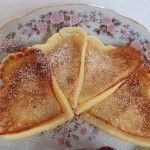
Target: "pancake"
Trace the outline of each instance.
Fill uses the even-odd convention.
[[[142,66],[125,81],[113,94],[109,96],[101,102],[94,106],[89,110],[81,115],[81,119],[82,118],[87,121],[113,136],[127,141],[132,143],[138,145],[145,147],[150,147],[150,71],[146,66]]]
[[[88,109],[105,98],[111,94],[117,89],[120,84],[124,82],[126,78],[140,66],[143,61],[143,57],[137,50],[130,46],[124,46],[116,48],[111,46],[105,46],[100,40],[95,37],[91,36],[88,36],[87,41],[86,54],[85,58],[84,79],[81,91],[78,102],[78,106],[75,113],[79,114],[84,111]]]
[[[70,103],[72,107],[76,107],[78,98],[83,80],[84,67],[85,55],[86,41],[87,43],[86,37],[87,37],[85,32],[81,29],[77,27],[67,27],[60,30],[59,33],[54,34],[53,36],[49,38],[47,42],[44,44],[38,44],[33,46],[33,47],[41,49],[47,56],[50,63],[51,71],[53,75],[56,79],[61,89]]]
[[[59,125],[63,123],[67,120],[73,117],[72,111],[67,100],[59,88],[55,78],[51,74],[49,64],[46,57],[42,51],[31,48],[26,48],[28,49],[24,49],[20,52],[10,54],[2,63],[0,67],[0,79],[1,83],[0,92],[0,134],[7,138],[18,138],[31,135],[42,131],[54,128]]]

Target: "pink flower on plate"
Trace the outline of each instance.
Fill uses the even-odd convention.
[[[128,30],[123,28],[122,30],[121,28],[121,34],[124,35],[128,34],[130,32]]]
[[[135,41],[132,41],[130,45],[135,48],[138,49],[142,49],[143,46],[142,45],[138,40],[133,40]]]
[[[111,24],[107,26],[107,31],[111,33],[114,32],[115,28],[116,27],[112,24]]]
[[[50,21],[51,20],[51,16],[50,15],[46,15],[44,18],[44,21]]]
[[[57,139],[59,145],[61,145],[65,144],[65,139],[62,137]]]
[[[124,38],[123,36],[122,40],[124,43],[128,43],[129,42],[129,38]]]
[[[145,49],[150,51],[150,43],[148,44],[144,44]]]
[[[51,15],[51,22],[54,24],[58,24],[64,21],[64,14],[62,13],[57,12],[53,12]]]
[[[20,32],[23,34],[27,34],[25,35],[31,34],[31,28],[27,26],[23,27],[20,29]]]
[[[19,37],[14,37],[16,38],[11,39],[13,38],[10,39],[6,38],[1,40],[0,43],[0,48],[2,49],[6,49],[15,47],[20,46],[22,45],[20,40]],[[12,48],[12,50],[13,50],[13,49]]]
[[[37,24],[37,28],[39,31],[46,32],[47,30],[47,23],[45,22],[38,22]]]
[[[5,49],[6,49],[10,46],[9,41],[11,40],[12,42],[12,39],[4,39],[0,41],[0,48]]]
[[[72,25],[78,24],[81,20],[81,17],[77,15],[71,15],[70,17],[70,21]]]
[[[80,131],[81,134],[84,135],[87,133],[87,128],[82,128]]]
[[[106,25],[106,26],[111,23],[111,18],[106,16],[102,18],[102,25]]]
[[[3,40],[1,44],[1,48],[5,48],[3,49],[10,47],[14,44],[15,45],[16,44],[14,39],[7,39],[7,38]]]

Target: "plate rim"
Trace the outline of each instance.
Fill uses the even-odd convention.
[[[107,10],[116,14],[120,16],[121,17],[125,18],[130,21],[141,27],[150,34],[150,30],[146,27],[137,21],[126,16],[125,16],[118,12],[112,9],[106,8],[108,7],[102,7],[104,6],[94,4],[86,3],[55,3],[53,4],[47,4],[41,7],[34,8],[28,12],[22,15],[18,16],[13,19],[11,19],[5,23],[1,25],[0,26],[0,31],[4,29],[2,28],[4,28],[13,23],[15,23],[15,21],[22,19],[27,16],[28,16],[33,13],[38,11],[39,10],[46,8],[55,7],[68,6],[73,5],[71,6],[76,5],[82,5],[92,7],[94,7]]]

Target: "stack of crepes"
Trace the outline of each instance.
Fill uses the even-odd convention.
[[[2,85],[0,91],[0,133],[6,138],[17,138],[26,136],[46,130],[54,128],[73,117],[73,112],[80,116],[84,120],[85,120],[111,135],[138,145],[150,147],[150,81],[149,70],[144,63],[143,57],[137,50],[130,46],[113,47],[113,46],[106,46],[96,37],[87,35],[83,30],[77,27],[67,27],[62,29],[47,40],[46,44],[37,44],[32,47],[24,48],[20,49],[19,52],[11,54],[3,60],[0,70],[0,76]]]

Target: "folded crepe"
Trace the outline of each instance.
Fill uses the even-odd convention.
[[[143,61],[143,57],[137,50],[132,47],[128,46],[124,46],[116,48],[111,46],[105,46],[100,40],[95,37],[91,36],[87,36],[87,42],[85,60],[84,73],[82,74],[84,77],[83,83],[80,95],[78,100],[78,104],[76,109],[76,113],[79,114],[84,111],[90,108],[105,98],[110,95],[125,81],[128,76],[132,73],[140,66]]]
[[[85,32],[81,29],[77,27],[67,27],[60,30],[59,33],[54,34],[53,36],[49,38],[45,44],[38,44],[33,46],[34,48],[38,48],[40,49],[46,54],[50,64],[52,74],[56,79],[61,89],[70,103],[72,107],[75,107],[78,102],[77,102],[83,80],[84,67],[85,53],[86,45],[87,41],[86,39],[87,37]]]
[[[19,52],[10,54],[2,63],[0,67],[0,128],[0,134],[7,138],[18,138],[31,135],[42,131],[54,128],[59,125],[63,123],[67,120],[73,117],[73,113],[67,100],[57,84],[55,77],[51,76],[50,68],[47,60],[42,51],[31,48],[27,48]]]
[[[142,66],[125,81],[115,92],[99,103],[86,112],[84,112],[80,117],[99,128],[115,137],[125,140],[134,144],[139,145],[145,147],[150,147],[150,71],[146,66]]]

